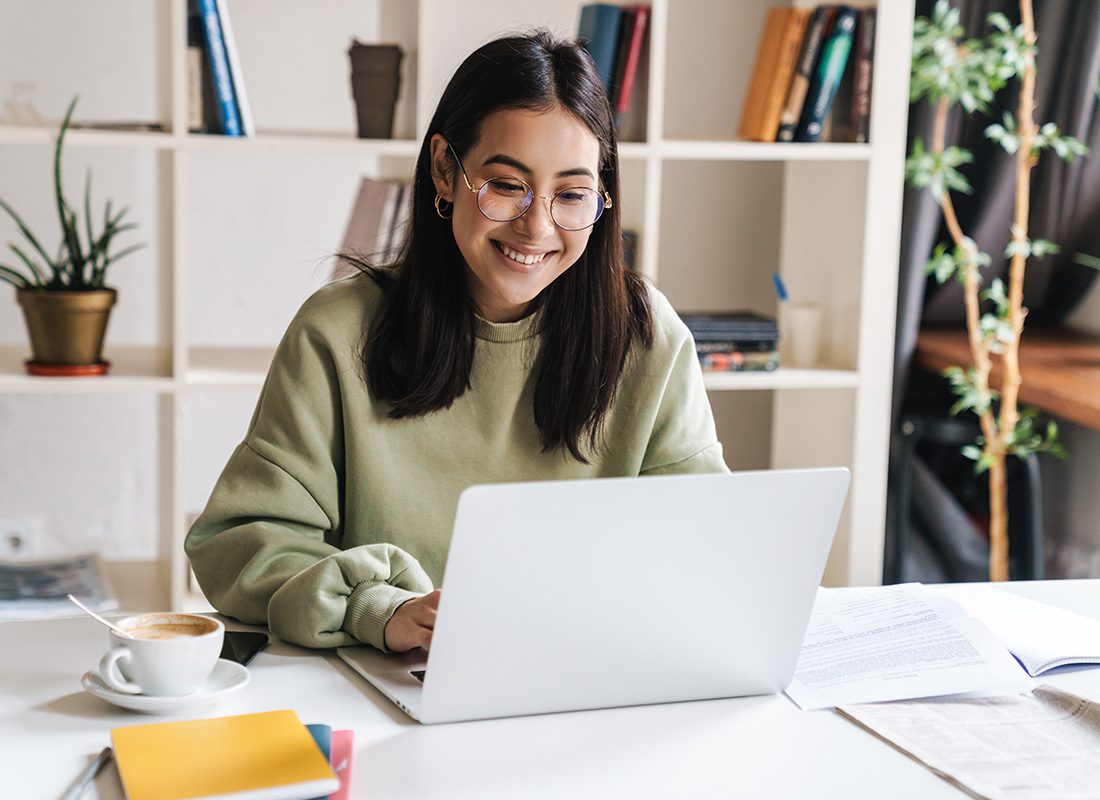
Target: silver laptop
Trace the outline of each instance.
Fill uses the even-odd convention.
[[[433,723],[782,692],[790,680],[848,487],[850,473],[842,468],[696,475],[480,485],[466,489],[459,500],[430,653],[384,654],[369,646],[338,648],[338,655],[416,721]]]

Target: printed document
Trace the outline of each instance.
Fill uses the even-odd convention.
[[[972,692],[1013,692],[1028,688],[1031,683],[1007,648],[954,601],[934,593],[918,583],[897,586],[819,590],[792,682],[785,692],[804,710]]]
[[[944,698],[837,708],[838,712],[883,738],[973,796],[993,800],[1100,800],[1100,703],[1044,684],[1031,692],[999,697],[971,698]]]

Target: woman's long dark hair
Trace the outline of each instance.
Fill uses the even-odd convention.
[[[612,402],[632,343],[653,344],[652,318],[644,281],[624,267],[620,224],[617,146],[609,103],[591,59],[579,45],[540,31],[528,35],[505,37],[482,46],[462,63],[446,88],[425,135],[417,161],[413,186],[411,225],[394,270],[376,269],[360,258],[343,256],[372,276],[384,290],[383,308],[367,334],[362,355],[367,383],[375,397],[389,402],[393,419],[422,415],[449,407],[469,386],[475,346],[475,308],[466,286],[466,266],[449,225],[435,212],[430,141],[439,132],[462,158],[479,139],[481,122],[491,113],[505,109],[547,110],[558,106],[574,115],[598,138],[600,147],[600,182],[615,201],[595,225],[582,257],[535,298],[541,313],[541,340],[535,364],[534,415],[545,450],[563,449],[585,464],[588,455],[601,450],[602,422]]]

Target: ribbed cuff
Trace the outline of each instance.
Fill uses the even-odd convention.
[[[422,595],[396,587],[384,582],[371,583],[363,582],[356,586],[349,598],[346,612],[342,628],[358,640],[375,647],[384,652],[390,652],[385,647],[384,628],[398,607],[406,601]]]

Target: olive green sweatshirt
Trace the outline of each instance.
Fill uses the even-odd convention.
[[[543,452],[533,414],[533,360],[538,343],[538,312],[515,323],[492,323],[478,318],[470,388],[448,408],[422,417],[389,419],[387,403],[374,399],[363,380],[359,353],[364,328],[380,304],[381,291],[370,277],[355,276],[324,287],[306,301],[290,325],[275,354],[244,441],[234,450],[203,512],[187,535],[185,549],[204,593],[219,611],[248,623],[267,623],[277,637],[309,647],[334,647],[363,642],[384,650],[384,625],[400,604],[441,584],[458,497],[467,486],[484,483],[726,471],[691,336],[665,298],[651,288],[655,327],[654,347],[636,346],[628,359],[616,399],[605,420],[606,448],[586,465],[559,451]],[[584,553],[561,553],[564,569],[583,564]]]

